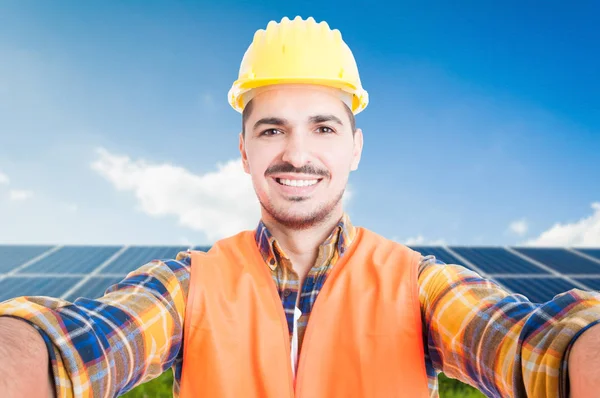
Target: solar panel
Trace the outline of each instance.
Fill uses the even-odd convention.
[[[179,252],[187,250],[187,246],[139,246],[127,247],[105,246],[67,246],[63,247],[0,245],[0,301],[22,295],[37,295],[59,297],[68,294],[65,298],[72,301],[79,297],[96,298],[102,296],[108,287],[120,281],[130,272],[152,260],[175,258]],[[414,246],[413,249],[425,255],[433,255],[445,263],[462,265],[466,261],[473,264],[502,285],[517,293],[523,294],[536,302],[546,301],[558,294],[576,287],[567,280],[548,273],[543,267],[548,267],[568,276],[576,283],[582,284],[590,289],[600,290],[600,265],[595,260],[595,256],[600,256],[600,249],[578,249],[584,256],[578,255],[564,249],[550,248],[517,248],[518,252],[533,259],[539,266],[523,259],[508,250],[498,247],[452,247]],[[209,251],[209,246],[196,246],[194,250]]]
[[[0,273],[5,273],[10,271],[26,262],[51,249],[51,246],[42,246],[20,245],[11,246],[5,245],[0,245]]]
[[[600,291],[600,276],[596,277],[588,278],[574,278],[576,281],[583,284],[591,289],[596,291]]]
[[[463,265],[461,260],[460,260],[445,250],[441,247],[423,246],[410,246],[410,248],[420,253],[425,256],[429,255],[433,255],[439,260],[447,264],[452,264]]]
[[[543,263],[555,270],[561,273],[570,274],[595,274],[600,273],[600,265],[594,262],[563,249],[549,248],[516,248],[515,250],[535,260]]]
[[[153,260],[175,259],[179,252],[188,250],[188,246],[133,246],[127,248],[123,253],[108,265],[101,270],[99,274],[121,274],[125,275],[130,272]]]
[[[451,247],[452,250],[474,264],[488,274],[546,274],[551,275],[547,271],[511,253],[503,248],[482,248],[460,247]]]
[[[564,279],[555,277],[543,278],[536,277],[534,278],[495,278],[496,281],[505,286],[513,292],[525,295],[530,301],[540,303],[548,301],[558,294],[562,293],[575,288],[579,289]]]
[[[100,265],[107,260],[121,248],[110,246],[68,246],[60,249],[48,256],[26,268],[20,271],[20,273],[53,273],[76,274],[87,273],[91,272]]]
[[[69,301],[73,301],[79,297],[83,297],[91,299],[95,299],[103,296],[108,287],[121,281],[125,278],[121,276],[96,276],[91,278],[85,283],[80,287],[64,298]]]
[[[585,254],[600,260],[600,249],[579,249],[579,248],[574,250],[581,252]]]
[[[45,277],[8,277],[0,281],[0,302],[12,298],[22,296],[42,296],[59,297],[71,287],[82,279],[81,277]]]

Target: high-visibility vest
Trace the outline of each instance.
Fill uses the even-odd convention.
[[[192,252],[190,285],[184,322],[183,365],[180,392],[181,398],[216,397],[306,398],[333,397],[405,397],[416,398],[429,396],[424,356],[421,316],[418,295],[417,276],[420,254],[363,228],[357,228],[357,235],[345,254],[335,265],[319,294],[312,310],[302,346],[295,379],[290,361],[290,336],[281,301],[269,270],[260,253],[251,230],[217,242],[208,252]]]

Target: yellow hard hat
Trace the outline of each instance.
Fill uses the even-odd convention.
[[[268,24],[266,30],[261,29],[256,32],[253,39],[243,58],[239,71],[239,76],[229,91],[228,98],[232,107],[241,113],[246,103],[244,95],[255,89],[276,84],[314,84],[342,90],[352,96],[350,109],[356,115],[368,105],[368,93],[362,87],[356,62],[351,50],[343,40],[339,30],[330,28],[326,22],[316,23],[312,17],[305,20],[298,16],[293,21],[285,17],[279,23],[272,21]]]

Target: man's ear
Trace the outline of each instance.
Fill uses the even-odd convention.
[[[245,147],[245,141],[244,134],[241,132],[239,135],[239,148],[242,160],[244,171],[248,174],[250,174],[249,167],[246,150]]]
[[[356,129],[354,136],[354,143],[353,156],[351,166],[351,170],[353,171],[357,170],[359,165],[362,153],[363,143],[363,134],[361,129]]]

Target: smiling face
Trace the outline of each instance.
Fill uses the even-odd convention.
[[[261,93],[252,99],[251,110],[245,121],[245,133],[240,135],[240,149],[245,171],[251,175],[254,188],[262,207],[263,219],[270,219],[290,229],[305,229],[319,224],[333,217],[337,219],[343,215],[341,200],[346,187],[350,171],[357,169],[362,149],[362,132],[358,129],[353,133],[348,110],[342,101],[329,89],[312,86],[280,86]]]

